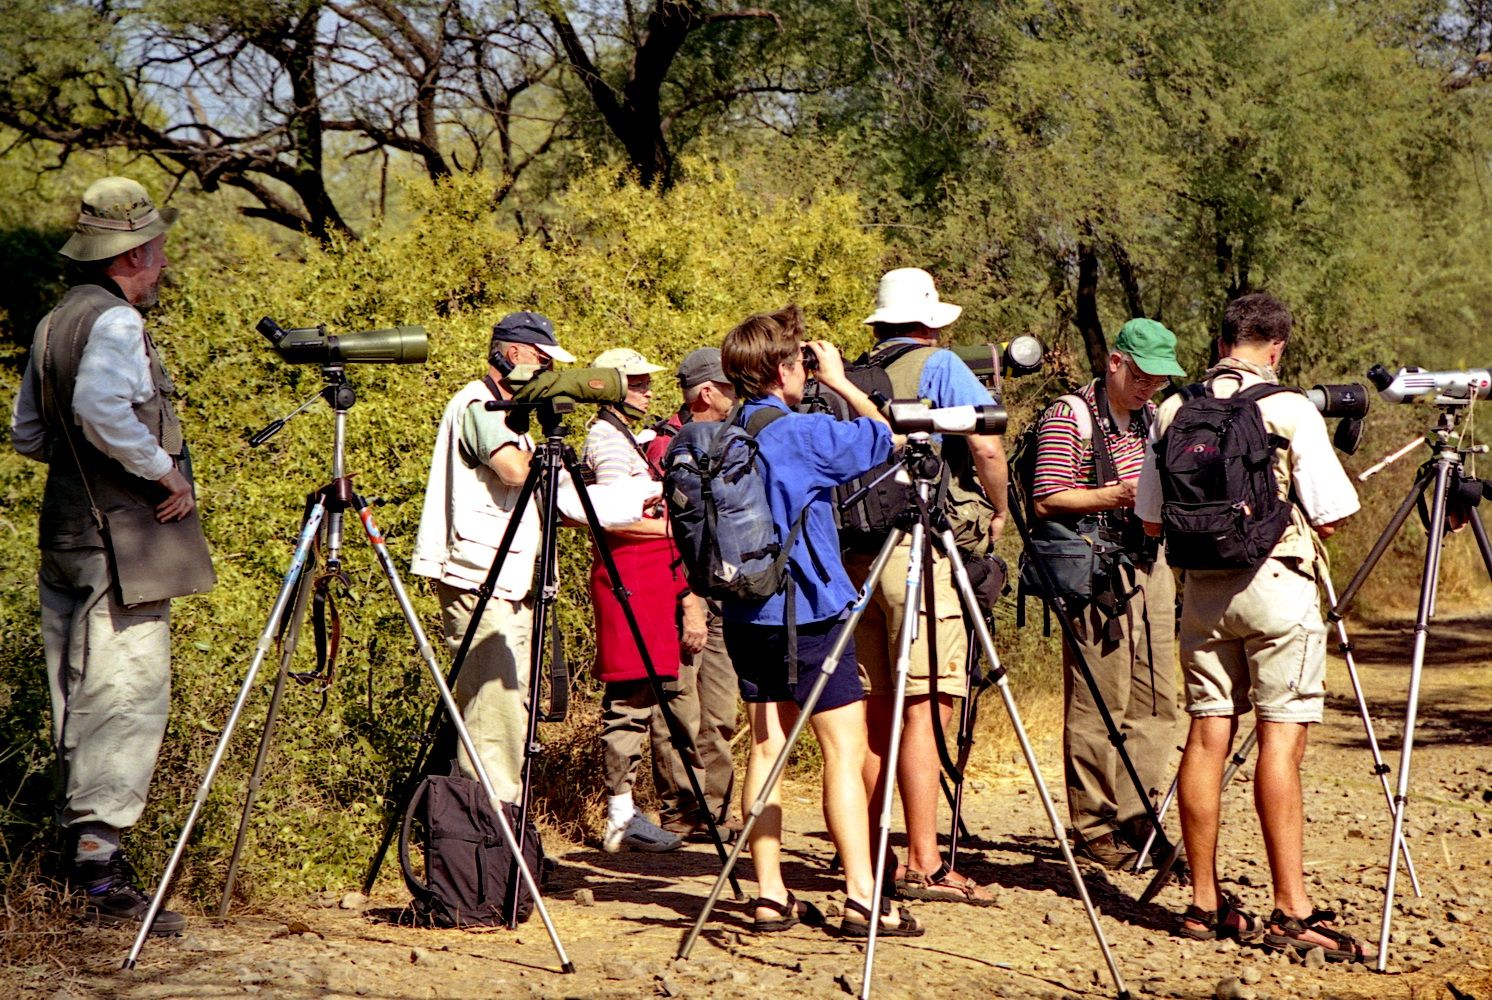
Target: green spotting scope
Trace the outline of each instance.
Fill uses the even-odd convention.
[[[540,410],[542,425],[557,426],[556,418],[570,411],[576,403],[617,404],[630,419],[639,419],[643,413],[625,402],[626,384],[619,368],[596,367],[558,371],[544,371],[517,388],[511,400],[486,402],[485,408],[489,410],[509,410],[506,421],[511,430],[521,433],[528,431],[530,413]]]
[[[255,327],[274,347],[281,359],[291,363],[329,366],[355,363],[362,364],[423,364],[428,357],[428,336],[423,326],[407,326],[335,335],[328,334],[324,325],[308,328],[285,329],[268,317],[263,317]]]

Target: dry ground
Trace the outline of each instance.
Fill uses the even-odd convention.
[[[834,997],[858,989],[863,951],[854,944],[805,926],[775,937],[752,935],[737,905],[725,901],[688,962],[672,960],[682,934],[697,912],[718,865],[707,847],[661,856],[608,856],[590,845],[549,843],[561,864],[548,904],[577,974],[560,976],[550,944],[537,918],[515,933],[415,930],[392,922],[405,897],[391,885],[364,910],[341,909],[330,896],[220,921],[197,916],[186,936],[150,943],[136,972],[117,971],[130,940],[124,933],[72,927],[50,937],[45,952],[27,965],[0,970],[3,995],[54,998],[367,997],[388,1000],[434,997]],[[1402,879],[1390,974],[1380,976],[1358,966],[1309,969],[1255,948],[1184,942],[1167,933],[1186,895],[1172,886],[1151,906],[1135,905],[1144,877],[1087,873],[1105,931],[1134,996],[1212,997],[1221,979],[1237,976],[1233,996],[1492,999],[1492,643],[1485,615],[1444,618],[1436,623],[1425,673],[1409,823],[1424,898],[1415,900]],[[920,941],[886,941],[876,954],[875,996],[1055,998],[1113,996],[1113,988],[1022,765],[1005,752],[1000,763],[972,782],[966,812],[974,837],[962,868],[996,887],[1001,905],[985,910],[949,904],[912,904],[930,930]],[[1334,662],[1328,720],[1313,736],[1307,760],[1307,874],[1318,904],[1337,908],[1347,929],[1376,939],[1390,826],[1343,668]],[[1354,630],[1375,719],[1395,766],[1404,710],[1411,631],[1402,623]],[[828,904],[836,888],[813,785],[799,781],[786,790],[788,879],[803,896]],[[1268,910],[1267,879],[1246,770],[1226,796],[1223,859],[1230,885],[1255,909]],[[1060,784],[1056,739],[1038,745],[1048,780]],[[594,906],[574,902],[579,889],[592,890]],[[992,695],[986,711],[1001,711]]]

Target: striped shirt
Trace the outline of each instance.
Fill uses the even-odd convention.
[[[628,479],[650,480],[654,478],[652,471],[629,437],[622,431],[606,420],[597,418],[589,428],[583,447],[583,458],[595,471],[597,487]]]
[[[1037,456],[1032,493],[1032,499],[1041,499],[1069,489],[1092,489],[1104,484],[1097,482],[1092,441],[1081,436],[1079,425],[1072,408],[1066,400],[1058,399],[1042,414],[1037,435]],[[1139,421],[1132,419],[1127,430],[1118,432],[1110,415],[1104,413],[1101,423],[1111,459],[1120,480],[1134,480],[1139,478],[1144,462],[1146,443]],[[1075,391],[1091,408],[1095,406],[1095,383],[1091,382]],[[1147,401],[1146,406],[1153,422],[1155,406]]]

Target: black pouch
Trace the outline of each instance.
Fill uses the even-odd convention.
[[[513,856],[501,834],[495,814],[479,783],[461,775],[453,761],[451,774],[425,776],[406,808],[398,845],[400,867],[413,897],[411,907],[418,918],[437,927],[496,926],[506,925],[505,905],[511,905],[510,887],[516,890],[517,922],[527,921],[534,908],[534,900],[513,863]],[[524,862],[535,879],[539,880],[544,856],[538,832],[530,819],[522,837]],[[424,860],[423,880],[412,868],[409,845],[417,837]],[[513,803],[501,804],[515,834],[518,829],[518,809]]]
[[[1097,530],[1086,533],[1059,521],[1047,520],[1032,524],[1030,546],[1033,552],[1022,554],[1020,578],[1023,591],[1043,595],[1047,592],[1035,561],[1039,558],[1049,568],[1056,590],[1055,596],[1071,608],[1080,603],[1085,603],[1093,599],[1095,579],[1101,572]]]

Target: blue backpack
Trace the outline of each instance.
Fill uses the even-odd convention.
[[[684,424],[670,445],[664,458],[664,494],[670,511],[674,537],[691,590],[704,598],[761,601],[779,592],[789,580],[788,558],[805,521],[801,513],[784,544],[779,542],[758,460],[759,448],[756,437],[766,425],[789,414],[773,406],[761,407],[744,422],[740,420],[741,407],[738,403],[724,422]]]

